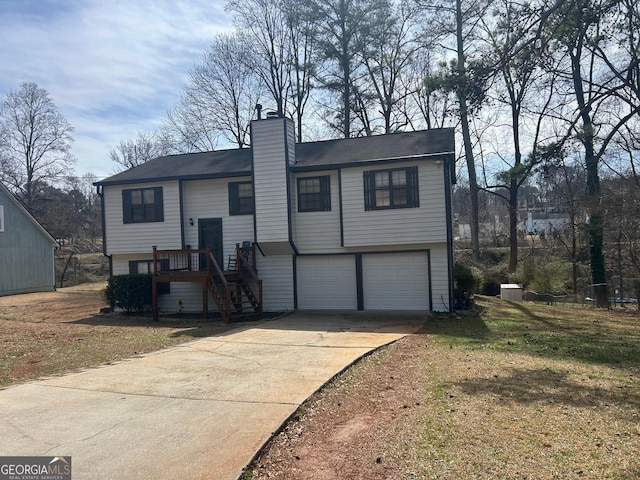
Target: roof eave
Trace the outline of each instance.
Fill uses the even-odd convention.
[[[223,178],[231,178],[242,177],[251,175],[251,171],[237,171],[233,172],[224,172],[204,174],[183,175],[167,176],[143,178],[134,179],[114,180],[113,181],[105,180],[93,183],[94,186],[103,186],[126,185],[163,182],[185,180],[201,180]]]
[[[434,157],[442,157],[454,154],[456,152],[450,151],[443,152],[438,152],[394,157],[390,157],[342,162],[338,162],[329,164],[307,165],[301,165],[297,164],[290,167],[290,171],[297,172],[331,170],[377,164],[381,164],[396,163],[406,161],[439,160]]]

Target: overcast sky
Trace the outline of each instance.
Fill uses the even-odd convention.
[[[109,160],[109,152],[122,140],[135,139],[138,132],[154,129],[162,120],[167,111],[176,105],[191,67],[200,61],[214,34],[231,29],[231,19],[224,11],[224,0],[0,0],[0,98],[4,99],[9,91],[17,89],[22,82],[34,82],[48,91],[59,111],[75,129],[73,153],[77,159],[75,174],[80,175],[91,172],[102,178],[113,174],[115,165]]]

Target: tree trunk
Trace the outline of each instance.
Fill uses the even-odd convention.
[[[470,225],[472,258],[477,261],[480,253],[479,240],[479,192],[468,117],[467,92],[467,84],[464,48],[462,4],[460,0],[456,0],[456,21],[458,88],[456,89],[460,110],[461,124],[465,155],[468,172],[469,180],[471,210],[470,213]]]
[[[604,218],[601,206],[601,192],[598,169],[599,160],[594,151],[594,133],[592,121],[587,107],[585,105],[582,109],[583,129],[583,143],[585,147],[585,156],[589,218],[588,227],[592,283],[597,306],[606,308],[610,306],[607,284],[605,263],[603,249]]]
[[[509,200],[509,204],[508,208],[509,212],[509,237],[510,253],[508,270],[512,273],[516,271],[518,260],[518,239],[517,218],[518,196],[518,184],[517,179],[511,179],[510,183]]]
[[[590,253],[590,262],[593,290],[597,307],[610,307],[606,276],[606,270],[603,249],[603,239],[604,219],[601,204],[601,192],[598,168],[599,158],[595,153],[594,142],[594,127],[591,115],[591,106],[587,103],[583,84],[581,64],[582,56],[582,46],[583,38],[579,38],[576,44],[576,50],[570,53],[573,81],[577,103],[580,109],[580,117],[582,121],[582,130],[579,135],[585,150],[587,205],[589,216],[588,229]]]

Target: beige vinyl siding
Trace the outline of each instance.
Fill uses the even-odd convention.
[[[260,245],[272,242],[288,242],[289,238],[288,222],[287,167],[286,145],[289,141],[289,155],[294,154],[293,126],[289,120],[279,118],[252,122],[253,166],[256,213],[256,231],[257,241]]]
[[[152,251],[152,247],[156,246],[160,249],[170,249],[181,248],[180,211],[179,190],[177,181],[143,184],[135,184],[123,186],[105,186],[104,191],[105,227],[106,246],[108,255],[123,253],[146,253]],[[128,189],[157,187],[161,186],[163,190],[164,221],[160,222],[123,223],[122,191]]]
[[[431,246],[431,274],[433,310],[440,312],[449,310],[449,295],[448,272],[447,249],[446,243],[436,244]]]
[[[263,293],[264,311],[268,312],[285,311],[293,310],[294,306],[293,293],[293,257],[290,255],[273,255],[263,256],[257,253],[257,259],[258,275],[263,281]]]
[[[152,260],[152,254],[148,253],[141,253],[137,254],[117,254],[112,256],[112,263],[113,275],[124,275],[129,274],[129,262],[133,261]]]
[[[342,186],[344,247],[360,247],[376,245],[399,245],[417,243],[446,242],[446,216],[443,166],[441,162],[426,161],[418,163],[420,208],[399,208],[365,211],[364,198],[363,172],[413,166],[417,163],[406,162],[390,165],[370,166],[346,169],[342,170]]]
[[[254,237],[253,228],[253,215],[229,215],[228,182],[234,182],[251,181],[251,177],[238,177],[240,178],[190,181],[183,183],[183,204],[185,245],[189,245],[193,248],[198,248],[198,218],[222,218],[222,222],[224,258],[225,263],[222,267],[226,269],[229,256],[235,254],[235,245],[244,241],[253,241]],[[193,219],[194,225],[190,225],[189,218]]]
[[[317,172],[293,175],[294,194],[292,204],[292,217],[294,241],[299,253],[334,253],[342,251],[340,233],[340,215],[339,194],[338,175],[336,171],[330,172]],[[297,203],[297,178],[324,176],[329,175],[330,179],[331,211],[298,212]]]

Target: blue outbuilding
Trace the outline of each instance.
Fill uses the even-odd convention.
[[[53,291],[55,287],[55,250],[58,245],[54,238],[44,229],[4,185],[0,182],[0,296],[43,291]]]

